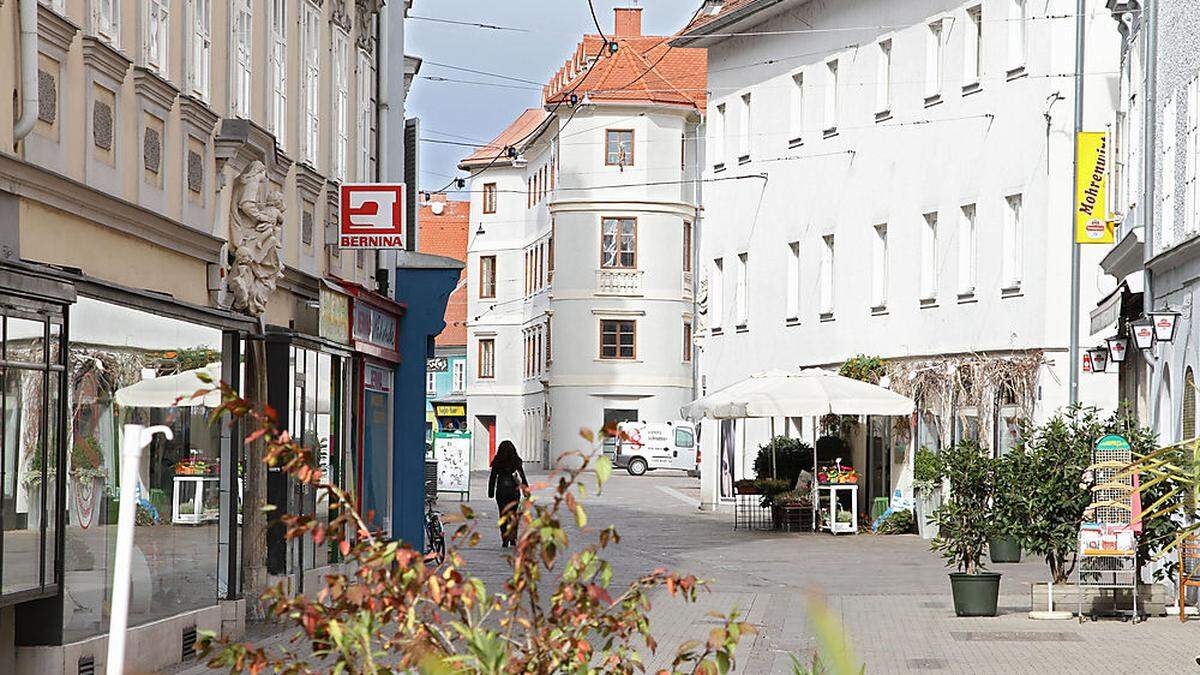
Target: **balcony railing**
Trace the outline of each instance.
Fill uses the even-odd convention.
[[[603,269],[597,271],[597,295],[628,296],[642,296],[642,270],[616,269]]]

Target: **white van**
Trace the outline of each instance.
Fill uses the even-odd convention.
[[[625,422],[618,425],[618,439],[614,463],[617,467],[627,469],[630,475],[639,476],[649,470],[664,469],[682,470],[693,476],[699,475],[698,443],[694,424],[684,421],[651,423],[643,422]]]

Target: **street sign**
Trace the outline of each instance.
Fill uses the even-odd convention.
[[[1114,224],[1108,217],[1107,201],[1108,149],[1107,132],[1080,132],[1077,136],[1077,150],[1078,156],[1076,182],[1075,227],[1075,243],[1080,244],[1110,244],[1115,242]]]
[[[405,237],[406,225],[405,184],[344,184],[340,186],[339,249],[404,249],[406,245]]]

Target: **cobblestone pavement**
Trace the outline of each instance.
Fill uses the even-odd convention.
[[[1029,584],[1045,579],[1046,567],[1040,560],[993,567],[1003,573],[999,617],[971,619],[954,617],[946,570],[926,542],[915,536],[844,536],[733,531],[731,515],[697,511],[698,480],[666,472],[634,478],[618,470],[601,495],[587,499],[591,524],[616,524],[623,539],[609,554],[619,584],[661,565],[710,579],[712,591],[693,606],[663,595],[656,599],[651,621],[661,646],[650,666],[665,666],[682,640],[703,638],[717,622],[708,612],[741,610],[760,631],[739,650],[739,673],[790,673],[792,654],[807,663],[814,648],[805,616],[811,592],[819,592],[843,626],[868,674],[901,673],[1177,673],[1200,672],[1194,659],[1200,652],[1200,620],[1182,625],[1174,618],[1154,618],[1137,626],[1115,620],[1081,624],[1073,620],[1044,622],[1028,620]],[[478,575],[502,574],[503,558],[497,536],[486,536],[469,558]],[[495,504],[476,498],[473,504],[487,523],[494,517]]]
[[[1039,622],[1028,619],[1029,583],[1045,578],[1045,566],[1037,561],[993,567],[1003,573],[999,618],[966,619],[954,617],[946,571],[927,543],[915,536],[844,536],[733,531],[731,515],[697,511],[698,480],[667,472],[632,478],[619,470],[601,494],[585,498],[592,526],[616,524],[623,540],[605,556],[614,565],[614,584],[623,584],[661,565],[710,580],[712,588],[694,606],[662,594],[653,602],[652,625],[661,647],[658,654],[648,659],[651,670],[668,664],[678,643],[704,637],[718,623],[708,612],[739,609],[760,632],[744,641],[737,657],[740,673],[790,673],[793,654],[808,663],[814,648],[805,615],[811,592],[818,592],[841,623],[868,675],[891,673],[1198,673],[1195,657],[1200,651],[1200,620],[1182,625],[1174,618],[1155,618],[1138,626],[1114,620],[1083,624],[1072,621]],[[486,498],[486,477],[475,476],[471,504],[480,516],[484,536],[479,546],[466,554],[472,572],[498,589],[506,569],[498,534],[485,525],[495,522],[496,506]],[[444,498],[440,506],[446,514],[456,509],[455,501]],[[545,477],[530,475],[531,482]]]

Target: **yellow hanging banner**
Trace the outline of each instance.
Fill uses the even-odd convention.
[[[1107,132],[1079,132],[1077,136],[1077,162],[1075,216],[1075,242],[1079,244],[1110,244],[1115,242],[1114,223],[1109,220],[1106,200],[1108,165]]]

